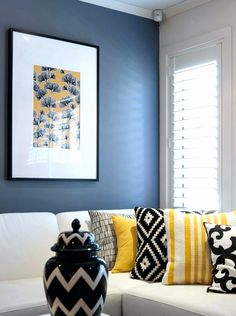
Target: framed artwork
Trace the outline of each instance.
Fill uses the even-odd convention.
[[[9,96],[11,112],[10,117],[10,179],[65,179],[98,180],[98,89],[99,67],[99,47],[95,46],[53,37],[10,29],[10,83]]]

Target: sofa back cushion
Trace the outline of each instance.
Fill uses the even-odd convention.
[[[60,232],[68,231],[72,230],[71,224],[72,222],[75,218],[80,220],[81,228],[82,231],[91,231],[91,222],[90,217],[88,211],[71,211],[67,212],[63,212],[59,213],[56,215],[59,229]]]
[[[9,280],[27,278],[42,277],[44,265],[48,258],[52,257],[54,254],[49,248],[56,242],[58,234],[58,229],[56,217],[53,213],[39,213],[18,213],[0,214],[0,251],[1,255],[0,272],[0,280]]]

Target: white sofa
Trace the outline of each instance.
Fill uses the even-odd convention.
[[[82,229],[91,230],[88,211],[79,211],[77,212],[65,212],[55,215],[51,213],[20,213],[0,214],[0,253],[1,257],[0,264],[0,316],[34,316],[48,313],[42,279],[42,273],[44,264],[48,258],[54,255],[49,248],[55,243],[59,232],[71,229],[71,223],[74,218],[79,218],[82,224]],[[218,294],[206,292],[207,286],[197,285],[167,286],[160,283],[150,283],[129,278],[129,273],[121,273],[115,274],[109,273],[108,289],[104,312],[112,316],[189,316],[198,315],[221,316],[236,316],[236,298],[234,294]],[[119,210],[119,212],[131,214],[134,210]]]

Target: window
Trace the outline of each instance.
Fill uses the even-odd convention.
[[[160,160],[160,208],[171,208],[218,209],[231,210],[232,190],[231,186],[232,178],[232,127],[231,72],[231,31],[229,27],[185,42],[161,48],[160,73]]]
[[[170,139],[170,150],[171,192],[172,206],[181,208],[185,207],[206,208],[212,208],[217,209],[221,206],[219,198],[220,194],[221,155],[220,151],[221,137],[220,116],[221,110],[221,70],[221,44],[210,47],[206,47],[193,50],[170,59],[170,90],[171,94]]]

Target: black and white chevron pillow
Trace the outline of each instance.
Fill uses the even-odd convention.
[[[218,225],[214,224],[204,223],[205,227],[207,233],[209,246],[211,250],[211,256],[213,267],[213,280],[212,285],[207,290],[211,292],[230,293],[236,293],[236,226],[222,225]]]
[[[163,212],[161,209],[147,208],[136,207],[135,212],[137,223],[138,250],[136,258],[135,265],[131,272],[130,277],[136,279],[156,282],[161,281],[164,274],[167,261],[167,252],[166,235]]]

